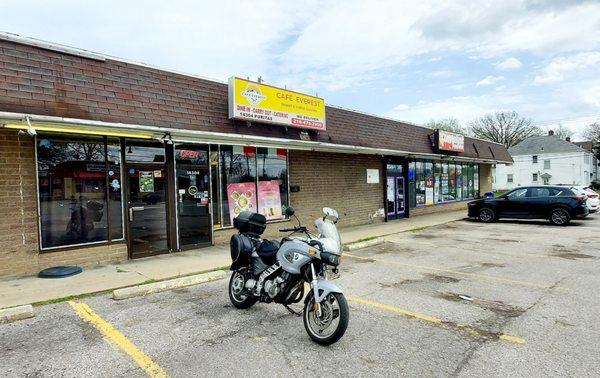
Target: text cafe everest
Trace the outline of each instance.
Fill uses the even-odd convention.
[[[271,223],[288,222],[283,209],[292,205],[303,223],[311,224],[325,205],[337,209],[343,218],[340,227],[391,221],[431,212],[466,209],[466,201],[491,190],[491,165],[513,161],[503,146],[497,144],[326,104],[323,98],[285,88],[285,80],[279,85],[233,77],[223,82],[12,34],[0,33],[0,144],[0,170],[3,247],[0,251],[0,277],[34,274],[45,267],[72,263],[87,266],[225,243],[233,231],[233,218],[246,209],[264,214]],[[267,228],[267,238],[280,236],[275,225]]]

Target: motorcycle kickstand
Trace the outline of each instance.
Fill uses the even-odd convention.
[[[288,306],[289,305],[283,304],[284,307],[291,313],[299,317],[303,316],[302,315],[302,313],[296,311]]]

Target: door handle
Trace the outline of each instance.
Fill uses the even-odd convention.
[[[132,223],[133,219],[133,212],[136,211],[143,211],[145,208],[142,206],[134,206],[129,208],[129,219]]]

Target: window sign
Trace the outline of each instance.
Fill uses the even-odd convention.
[[[269,220],[281,219],[283,218],[279,182],[276,180],[272,180],[268,181],[259,181],[258,186],[258,212],[262,214]]]
[[[233,224],[233,219],[238,216],[241,212],[246,211],[257,212],[256,195],[256,186],[254,182],[244,182],[242,183],[227,184],[227,192],[229,208],[229,215],[231,224]]]
[[[139,171],[139,191],[142,193],[149,193],[154,192],[154,176],[152,171]]]

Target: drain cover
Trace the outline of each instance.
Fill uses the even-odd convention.
[[[62,278],[72,276],[78,274],[82,272],[82,268],[75,266],[57,266],[55,267],[51,267],[43,270],[38,273],[38,277],[43,278]]]

